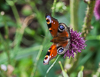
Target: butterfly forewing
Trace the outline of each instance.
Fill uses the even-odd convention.
[[[50,32],[53,37],[57,36],[58,28],[59,24],[58,20],[54,18],[49,15],[46,16],[46,20],[48,27],[48,28]]]

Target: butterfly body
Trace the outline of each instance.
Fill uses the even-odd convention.
[[[69,27],[68,27],[63,23],[59,23],[57,19],[54,18],[49,15],[47,15],[46,18],[47,25],[50,32],[53,38],[51,41],[52,43],[53,41],[53,43],[47,52],[47,53],[45,57],[43,62],[44,64],[48,64],[51,59],[57,56],[57,54],[63,54],[68,50],[70,43],[70,32]]]

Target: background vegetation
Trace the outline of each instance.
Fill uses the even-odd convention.
[[[96,77],[100,77],[100,21],[95,19],[94,15],[92,16],[95,0],[94,1],[92,5],[91,4],[92,9],[90,9],[90,17],[87,18],[91,20],[87,22],[86,17],[87,11],[86,11],[89,4],[85,2],[82,0],[74,0],[77,2],[72,2],[73,0],[24,0],[0,0],[0,77],[42,77],[46,76],[49,77],[63,77],[61,76],[67,77],[68,74],[70,77]],[[45,18],[46,13],[51,13],[53,17],[55,17],[60,22],[62,22],[69,26],[71,25],[73,29],[79,31],[77,32],[82,32],[85,28],[84,29],[83,25],[89,26],[87,29],[89,31],[87,36],[82,35],[86,38],[86,42],[87,46],[79,55],[79,52],[75,58],[70,58],[70,60],[67,56],[64,60],[63,55],[57,57],[50,61],[49,65],[43,65],[43,60],[46,53],[48,49],[52,43],[49,41],[53,38],[52,37],[48,30]],[[90,32],[90,25],[93,28]],[[89,23],[89,25],[88,24],[84,23]],[[82,75],[83,72],[83,76]]]

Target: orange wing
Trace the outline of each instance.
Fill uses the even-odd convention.
[[[58,20],[54,18],[49,15],[46,16],[46,21],[50,32],[53,37],[57,36],[58,28],[59,24]]]
[[[44,65],[48,64],[51,59],[57,56],[57,48],[55,44],[52,44],[48,51],[47,52],[47,53],[44,59],[43,63]]]

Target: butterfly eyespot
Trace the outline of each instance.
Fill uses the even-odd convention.
[[[61,25],[58,27],[62,30],[64,30],[64,26],[62,25]]]
[[[65,27],[66,25],[62,23],[60,23],[58,28],[59,32],[63,32],[65,29]]]
[[[49,19],[46,19],[47,22],[50,22]]]
[[[64,48],[62,47],[57,47],[57,52],[58,54],[62,54],[64,50]]]
[[[45,57],[46,60],[48,57]]]
[[[50,24],[50,20],[48,19],[46,19],[47,24]]]
[[[46,15],[46,20],[47,24],[50,24],[51,22],[51,16],[49,14],[47,17]]]

